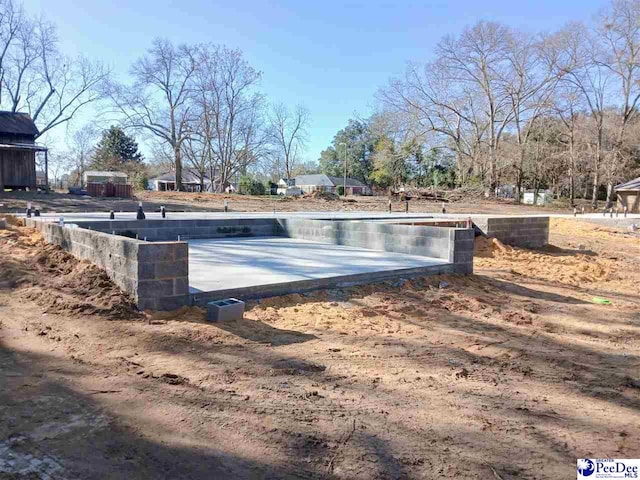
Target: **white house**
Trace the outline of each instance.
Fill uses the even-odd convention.
[[[215,191],[215,181],[212,183],[208,175],[204,175],[201,182],[200,173],[195,169],[187,167],[183,167],[182,172],[182,184],[184,189],[190,192],[211,191]],[[174,169],[148,180],[147,188],[154,191],[176,191],[176,173]]]
[[[295,179],[279,179],[277,186],[277,195],[299,196],[302,194],[302,190],[295,186]]]
[[[336,177],[323,174],[313,174],[309,175],[302,175],[298,176],[294,179],[296,187],[300,188],[305,193],[310,193],[316,191],[325,191],[334,193],[338,193],[338,187],[343,186],[345,182],[344,177]],[[369,195],[372,193],[371,188],[355,178],[346,177],[346,194],[351,195]]]

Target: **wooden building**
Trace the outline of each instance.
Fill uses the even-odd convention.
[[[25,113],[16,112],[0,111],[0,192],[6,189],[29,189],[33,190],[37,189],[36,158],[37,152],[45,152],[45,188],[48,188],[46,148],[35,144],[35,139],[39,132],[30,116]]]
[[[623,211],[626,206],[628,213],[640,213],[640,176],[638,178],[616,186],[615,189],[617,197],[618,208]]]

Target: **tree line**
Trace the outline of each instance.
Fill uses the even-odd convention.
[[[179,184],[183,167],[216,181],[217,189],[246,174],[272,179],[319,171],[333,175],[347,174],[375,187],[474,185],[490,195],[509,194],[519,199],[524,189],[550,189],[559,196],[590,199],[595,208],[599,199],[613,200],[613,185],[636,175],[639,169],[640,33],[640,0],[615,0],[597,14],[589,25],[574,22],[553,33],[529,33],[495,22],[480,21],[456,35],[445,36],[436,46],[431,61],[409,63],[405,72],[394,77],[376,95],[378,108],[369,118],[354,118],[339,132],[315,164],[302,161],[309,125],[309,111],[301,105],[270,104],[260,87],[262,73],[249,64],[240,50],[213,44],[176,44],[156,38],[149,49],[131,66],[128,81],[118,81],[101,62],[66,55],[60,50],[55,25],[26,14],[16,0],[0,0],[0,109],[29,112],[42,134],[61,130],[91,104],[94,115],[88,124],[69,133],[67,158],[77,173],[93,162],[98,132],[111,123],[149,142],[153,160],[175,170]]]
[[[394,77],[376,95],[378,109],[370,118],[350,120],[347,126],[336,134],[331,146],[321,153],[318,166],[323,173],[336,175],[347,165],[349,174],[375,186],[396,188],[407,183],[419,186],[474,186],[484,189],[487,195],[507,195],[519,200],[524,189],[551,189],[555,195],[568,197],[573,205],[576,198],[589,198],[595,208],[600,198],[613,201],[614,185],[637,175],[640,170],[640,124],[638,103],[640,99],[640,0],[615,0],[596,15],[592,24],[570,23],[559,31],[550,33],[526,33],[497,22],[480,21],[456,35],[445,36],[437,45],[431,61],[409,63],[404,73]]]
[[[216,180],[219,189],[230,182],[235,174],[245,175],[260,162],[283,176],[290,176],[296,164],[300,161],[306,138],[309,115],[305,107],[298,105],[294,109],[282,104],[268,105],[265,95],[258,90],[262,74],[249,65],[240,50],[212,44],[175,45],[165,39],[156,39],[150,49],[131,68],[132,84],[110,83],[108,91],[109,100],[125,129],[148,134],[156,141],[158,157],[168,159],[175,169],[178,185],[185,163],[199,175],[202,183],[205,176]]]
[[[378,94],[382,114],[393,125],[397,144],[413,152],[416,145],[422,152],[436,149],[452,161],[457,184],[480,184],[491,194],[497,194],[504,184],[515,186],[514,198],[519,199],[523,188],[550,188],[574,201],[576,197],[589,198],[595,208],[602,193],[608,202],[613,200],[613,185],[638,173],[640,158],[638,151],[640,83],[640,2],[636,0],[615,0],[597,14],[591,26],[573,22],[557,32],[532,34],[520,31],[500,23],[481,21],[455,36],[447,36],[438,43],[431,62],[409,64],[404,74],[394,78]]]
[[[148,50],[130,67],[129,82],[119,82],[105,65],[81,57],[71,58],[60,51],[55,25],[28,15],[16,0],[0,0],[0,108],[14,112],[23,111],[30,114],[42,135],[69,123],[91,104],[94,115],[91,121],[69,134],[67,157],[76,174],[88,166],[101,125],[115,123],[127,132],[150,141],[156,161],[165,161],[176,173],[177,184],[180,189],[183,168],[188,167],[203,179],[208,175],[221,188],[235,175],[259,168],[272,174],[289,177],[301,160],[309,123],[309,113],[303,105],[269,104],[259,87],[262,74],[248,63],[240,50],[214,44],[176,45],[165,39],[155,39]]]
[[[66,55],[60,50],[56,27],[44,19],[31,16],[26,13],[20,4],[12,0],[0,0],[0,108],[13,112],[28,112],[38,127],[40,136],[67,124],[77,113],[88,105],[96,102],[104,96],[103,88],[110,75],[110,70],[101,63],[82,56],[73,57]]]

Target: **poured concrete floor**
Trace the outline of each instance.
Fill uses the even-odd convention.
[[[247,238],[189,240],[189,280],[191,293],[204,292],[282,283],[347,275],[415,268],[447,264],[441,259],[370,250],[360,248],[327,244],[283,237],[255,237]]]

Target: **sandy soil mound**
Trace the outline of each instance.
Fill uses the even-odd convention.
[[[45,243],[38,231],[24,227],[12,226],[8,229],[0,232],[0,289],[15,289],[15,294],[23,298],[33,300],[53,313],[100,314],[113,319],[130,318],[138,315],[133,301],[111,281],[103,270],[85,261],[80,261],[59,247]]]
[[[206,323],[204,308],[184,307],[174,312],[146,312],[147,321],[109,321],[105,316],[43,315],[39,306],[17,294],[39,282],[90,274],[80,262],[70,264],[56,252],[40,255],[40,238],[10,232],[11,238],[0,238],[0,260],[7,261],[11,251],[18,290],[0,289],[0,404],[7,413],[12,443],[0,442],[0,450],[39,465],[61,465],[49,478],[194,478],[305,478],[366,479],[375,478],[554,479],[575,476],[574,461],[586,452],[607,452],[627,458],[638,458],[640,431],[640,316],[640,266],[633,245],[569,234],[564,239],[551,230],[552,248],[539,252],[516,249],[479,238],[477,262],[490,266],[470,276],[442,275],[297,294],[248,302],[244,320]],[[600,264],[612,258],[622,281],[589,283],[579,287],[534,278],[570,267],[553,267],[554,260]],[[590,301],[597,295],[612,301],[606,305]]]
[[[15,216],[11,215],[1,216],[0,214],[0,218],[4,218],[6,221],[8,225],[17,226],[23,226],[23,221]]]
[[[500,254],[508,251],[508,247],[501,242],[495,238],[489,238],[480,236],[476,238],[475,243],[475,247],[474,256],[484,258],[494,258]]]
[[[601,258],[589,251],[582,252],[551,246],[538,250],[532,250],[517,248],[506,245],[494,238],[477,237],[475,244],[475,265],[480,268],[497,269],[529,277],[559,282],[571,285],[580,285],[584,283],[607,282],[619,279],[616,262],[612,260]]]

